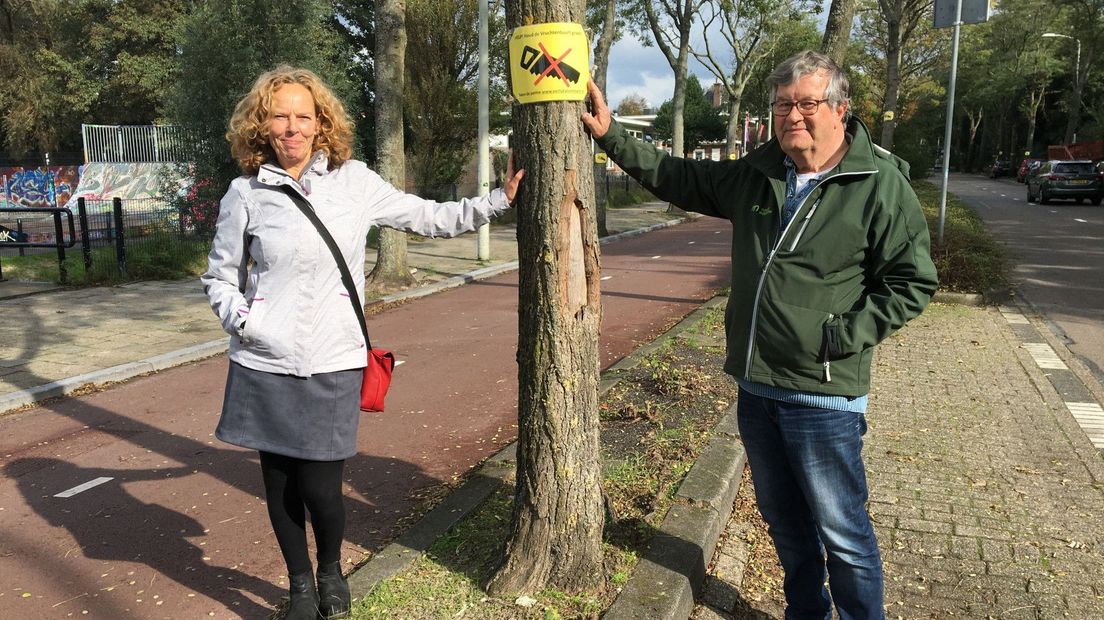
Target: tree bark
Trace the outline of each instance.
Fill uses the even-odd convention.
[[[515,163],[528,171],[515,203],[518,220],[519,280],[519,378],[517,476],[511,532],[504,561],[487,586],[490,593],[532,593],[551,587],[574,593],[593,588],[601,582],[604,514],[600,488],[598,403],[600,298],[600,253],[593,214],[594,200],[589,142],[579,119],[583,109],[582,102],[554,102],[515,106],[512,123]],[[519,27],[531,16],[534,23],[584,21],[585,0],[506,0],[508,26]]]
[[[382,178],[401,190],[405,190],[405,161],[403,131],[404,62],[406,43],[404,0],[376,0],[376,32],[375,55],[376,97],[375,101],[377,150],[376,170]],[[365,290],[382,291],[394,290],[415,284],[407,263],[407,240],[404,232],[381,227],[376,265],[366,279]]]
[[[616,20],[616,14],[617,0],[607,0],[606,10],[601,33],[595,46],[593,80],[601,92],[606,93],[606,87],[609,53],[615,37],[617,27]],[[609,236],[606,220],[606,206],[604,201],[596,205],[596,213],[597,229],[599,237]]]
[[[838,65],[842,66],[845,59],[852,25],[856,9],[856,0],[833,0],[830,7],[821,46],[822,52],[831,58]]]

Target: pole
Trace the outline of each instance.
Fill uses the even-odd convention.
[[[489,151],[489,77],[488,64],[489,50],[488,0],[478,0],[480,13],[479,42],[478,112],[478,195],[483,196],[490,192]],[[482,224],[478,230],[478,261],[490,261],[490,231],[489,224]]]
[[[1080,118],[1080,111],[1082,92],[1080,84],[1081,79],[1080,70],[1081,44],[1079,38],[1074,38],[1076,45],[1076,58],[1075,63],[1074,86],[1077,95],[1074,104],[1078,106],[1078,110],[1070,112],[1075,114],[1075,118]],[[1072,136],[1072,143],[1077,143],[1077,131],[1079,127],[1075,126]]]
[[[957,65],[961,19],[961,0],[955,0],[955,16],[952,52],[952,64],[949,82],[947,108],[944,136],[942,182],[939,211],[937,243],[941,249],[943,245],[946,203],[953,119]]]
[[[124,220],[122,202],[120,197],[113,197],[113,210],[115,229],[115,245],[118,269],[120,276],[125,279],[127,276],[125,235],[124,228]]]
[[[77,201],[78,215],[78,219],[80,227],[81,249],[86,279],[87,283],[92,281],[92,258],[90,237],[89,224],[87,212],[86,201],[84,197],[79,197]]]

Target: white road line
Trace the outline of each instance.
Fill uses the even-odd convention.
[[[1079,218],[1074,218],[1074,221],[1080,223],[1088,223],[1087,220]]]
[[[1023,343],[1023,346],[1029,353],[1039,367],[1045,369],[1067,369],[1067,367],[1048,344],[1042,343]]]
[[[1007,307],[1001,306],[1000,305],[999,310],[1009,324],[1030,324],[1027,318],[1023,315]]]
[[[396,366],[402,365],[404,362],[405,364],[405,360],[396,360],[395,365]]]
[[[603,276],[601,279],[601,281],[605,281],[609,280],[613,278],[613,276],[606,275],[608,276]]]
[[[652,256],[651,259],[653,259],[653,260],[662,258],[662,256],[660,255],[655,255],[657,256]]]
[[[69,498],[75,495],[110,481],[113,480],[113,477],[100,477],[87,482],[57,494],[53,497],[62,498]]]
[[[696,243],[696,241],[690,241],[689,240],[688,245],[692,245]]]

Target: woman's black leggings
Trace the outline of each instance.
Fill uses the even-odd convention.
[[[342,492],[342,474],[344,461],[311,461],[260,451],[260,458],[269,516],[289,574],[299,574],[311,570],[305,527],[305,511],[309,510],[317,548],[317,558],[319,566],[339,561],[345,525],[345,514]]]

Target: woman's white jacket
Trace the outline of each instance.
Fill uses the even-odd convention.
[[[360,161],[349,161],[331,171],[325,154],[317,152],[298,182],[280,167],[266,163],[255,176],[235,179],[222,200],[206,273],[200,278],[211,306],[231,338],[230,359],[259,371],[302,376],[366,366],[365,342],[335,261],[314,227],[279,186],[288,185],[305,196],[342,251],[363,304],[365,249],[367,231],[376,224],[428,236],[451,236],[476,229],[509,206],[501,188],[482,198],[440,203],[398,191]]]

